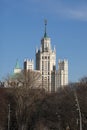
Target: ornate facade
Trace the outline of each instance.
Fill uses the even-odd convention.
[[[45,20],[45,30],[43,38],[41,40],[41,45],[40,49],[36,49],[36,70],[34,70],[34,64],[33,60],[24,60],[24,70],[30,70],[35,72],[35,73],[39,72],[41,75],[41,80],[40,78],[41,83],[41,87],[45,89],[45,90],[49,92],[53,92],[58,91],[56,90],[60,87],[63,87],[68,84],[68,60],[64,59],[65,60],[59,60],[58,63],[58,70],[56,70],[56,51],[55,46],[53,50],[51,46],[51,41],[50,37],[48,37],[46,29],[47,23]],[[16,74],[16,72],[20,72],[18,65],[17,63],[16,66],[16,67],[14,71]]]
[[[44,36],[41,41],[41,45],[40,49],[37,49],[36,52],[36,70],[39,70],[41,72],[42,78],[42,87],[46,89],[46,90],[50,92],[54,92],[58,89],[57,88],[62,86],[62,87],[68,84],[68,61],[66,60],[62,60],[64,61],[59,60],[58,67],[58,72],[56,69],[56,51],[55,46],[53,50],[52,51],[51,43],[51,39],[47,36],[46,27],[47,23],[45,21],[45,31]]]

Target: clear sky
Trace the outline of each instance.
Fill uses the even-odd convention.
[[[58,63],[58,59],[68,59],[69,63],[69,81],[75,81],[79,80],[82,76],[87,76],[87,0],[0,0],[0,79],[7,76],[9,72],[11,74],[16,63],[16,61],[18,58],[21,68],[23,68],[23,62],[25,58],[30,58],[35,60],[35,49],[37,46],[40,47],[41,38],[43,37],[44,33],[44,19],[47,19],[48,22],[47,27],[47,33],[48,35],[51,39],[52,46],[56,45],[57,59],[57,65]]]

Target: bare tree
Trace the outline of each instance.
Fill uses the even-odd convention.
[[[8,101],[6,96],[6,92],[4,88],[0,88],[0,130],[5,130],[6,127],[7,129],[7,123],[6,125],[7,121],[7,114],[8,108],[7,107]]]
[[[30,118],[31,112],[34,108],[34,104],[35,100],[39,97],[39,99],[42,95],[40,94],[42,90],[41,89],[42,85],[41,87],[41,76],[40,72],[36,71],[29,71],[31,70],[25,71],[25,70],[20,73],[13,76],[10,80],[10,86],[13,87],[14,98],[16,103],[16,111],[15,111],[17,123],[18,125],[18,130],[26,130],[28,129],[28,125]]]
[[[80,79],[80,83],[84,83],[87,84],[87,77],[84,77]]]
[[[5,79],[5,83],[7,83],[7,87],[22,87],[26,88],[24,87],[29,88],[41,88],[42,86],[41,77],[41,73],[38,71],[27,70],[23,70],[22,72],[15,74],[11,76],[10,75],[6,77],[8,78]]]

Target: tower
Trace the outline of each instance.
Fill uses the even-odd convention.
[[[17,74],[21,72],[21,68],[20,68],[18,60],[17,59],[16,64],[14,70],[14,74]]]
[[[41,40],[41,47],[36,53],[36,70],[40,70],[42,77],[42,87],[49,92],[51,92],[55,90],[55,83],[52,77],[54,77],[55,80],[55,76],[52,75],[54,75],[53,71],[54,73],[56,66],[55,68],[56,64],[56,50],[54,50],[56,49],[52,50],[51,45],[51,40],[47,35],[47,22],[45,19],[45,29],[44,36]]]
[[[63,87],[68,84],[68,60],[59,60],[58,63],[58,71],[56,77],[56,83],[57,87],[56,85],[57,89],[59,87]]]
[[[26,59],[24,61],[24,70],[34,70],[34,62],[31,58],[30,60]]]

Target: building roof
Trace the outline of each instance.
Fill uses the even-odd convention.
[[[20,69],[19,63],[18,60],[16,62],[15,69]]]

